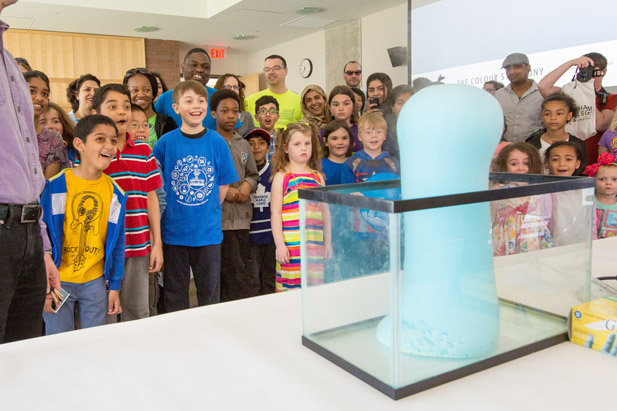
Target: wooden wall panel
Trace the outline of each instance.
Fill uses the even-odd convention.
[[[145,67],[145,47],[143,38],[118,37],[11,29],[5,35],[5,47],[16,57],[24,57],[29,61],[33,69],[45,72],[50,80],[50,99],[58,104],[68,112],[71,108],[66,98],[66,88],[71,81],[83,74],[90,73],[98,77],[102,84],[114,82],[121,82],[127,69],[135,67]]]
[[[102,82],[121,81],[126,71],[132,67],[145,67],[145,48],[143,39],[108,37],[100,36],[73,36],[73,47],[75,58],[75,72],[81,74],[90,72],[100,78]]]
[[[23,30],[9,30],[6,34],[6,39],[7,49],[16,57],[23,57],[28,60],[33,69],[42,71],[50,77],[67,77],[71,78],[75,77],[73,51],[73,39],[71,35],[40,32],[35,32],[29,33]]]
[[[66,97],[66,90],[70,82],[71,81],[66,81],[62,82],[50,80],[50,101],[51,101],[61,106],[67,113],[72,110],[71,106]]]
[[[245,96],[248,96],[252,94],[262,90],[266,88],[267,86],[263,72],[255,72],[238,78],[245,84]]]

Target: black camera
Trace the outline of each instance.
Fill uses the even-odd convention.
[[[601,77],[602,75],[602,70],[596,67],[587,66],[589,67],[581,68],[579,69],[577,75],[576,74],[576,79],[581,82],[587,82],[593,78],[594,77]]]

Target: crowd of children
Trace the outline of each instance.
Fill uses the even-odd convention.
[[[164,97],[173,100],[173,117],[156,111],[154,103],[166,88],[159,77],[145,68],[128,69],[122,84],[101,85],[97,77],[86,74],[72,82],[66,92],[73,109],[69,114],[49,101],[49,81],[43,72],[29,71],[24,74],[31,91],[42,166],[48,182],[41,201],[53,246],[51,254],[60,271],[62,288],[71,295],[59,311],[50,298],[46,303],[44,317],[47,334],[75,329],[75,311],[83,328],[119,319],[123,321],[189,308],[189,282],[193,276],[200,306],[300,287],[300,223],[298,189],[329,185],[358,183],[381,178],[398,178],[401,172],[395,120],[415,90],[406,84],[394,88],[388,76],[380,72],[368,77],[369,104],[361,90],[336,85],[329,94],[315,84],[302,91],[302,121],[278,130],[279,102],[268,94],[254,101],[254,119],[245,109],[240,79],[231,73],[221,76],[214,91],[191,79],[182,82]],[[582,171],[596,178],[594,237],[600,238],[617,235],[617,164],[615,156],[617,117],[600,142],[600,162],[587,166],[586,143],[566,131],[566,124],[578,115],[576,103],[565,94],[555,93],[541,104],[544,128],[530,135],[526,143],[501,143],[492,164],[492,171],[523,174],[582,175]],[[570,192],[494,201],[491,206],[494,256],[526,252],[574,243],[588,230],[575,194]],[[387,252],[388,240],[383,230],[355,208],[351,217],[323,203],[308,201],[305,210],[306,263],[308,284],[324,283],[324,266],[333,257],[338,264],[352,264],[370,247],[376,255]],[[344,241],[355,243],[342,251],[340,234],[333,247],[333,230],[349,233]],[[495,190],[524,184],[513,180],[493,184]],[[378,266],[356,267],[360,274],[382,269]],[[203,122],[206,117],[213,118],[217,129],[205,128]]]

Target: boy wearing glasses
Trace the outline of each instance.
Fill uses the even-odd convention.
[[[291,123],[299,122],[303,115],[301,109],[301,99],[299,95],[287,89],[285,81],[288,71],[286,62],[284,58],[278,55],[272,55],[265,58],[264,71],[269,88],[253,94],[245,98],[245,109],[250,113],[256,113],[255,104],[258,99],[263,96],[273,96],[278,102],[279,106],[278,113],[279,117],[275,125],[276,128],[284,128]]]
[[[259,124],[259,127],[267,131],[270,135],[270,146],[269,151],[267,154],[267,161],[270,162],[275,150],[277,134],[275,127],[276,124],[279,119],[279,103],[273,96],[266,95],[259,98],[255,103],[255,118]]]

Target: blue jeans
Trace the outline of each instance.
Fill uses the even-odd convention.
[[[105,324],[108,306],[106,287],[104,276],[98,278],[85,283],[77,283],[61,282],[61,287],[71,295],[56,314],[43,313],[43,318],[45,322],[47,335],[75,330],[74,316],[75,310],[75,301],[79,301],[78,312],[81,328],[85,328],[97,326]]]

